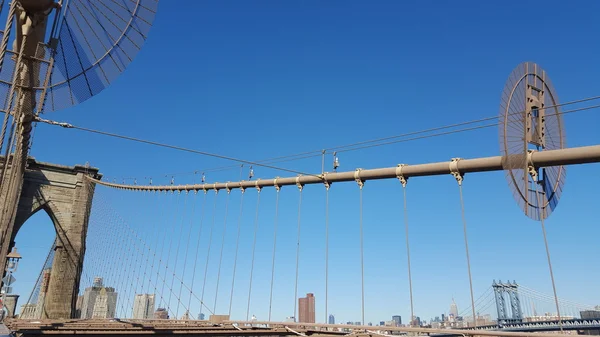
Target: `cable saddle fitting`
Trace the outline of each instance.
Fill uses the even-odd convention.
[[[281,188],[280,184],[279,186],[277,182],[277,181],[279,178],[280,177],[276,177],[274,180],[274,186],[277,192],[279,192]]]
[[[452,158],[451,163],[450,161],[449,168],[451,173],[455,178],[456,179],[458,184],[462,186],[463,176],[458,169],[458,162],[463,158]]]

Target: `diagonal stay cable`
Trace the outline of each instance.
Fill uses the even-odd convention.
[[[217,158],[246,164],[259,166],[292,173],[304,175],[314,175],[312,174],[308,174],[303,172],[256,162],[207,152],[174,145],[127,136],[109,132],[76,126],[68,123],[58,123],[36,117],[36,121],[54,125],[58,125],[67,128],[79,130],[111,137],[137,142],[171,149],[197,154]]]

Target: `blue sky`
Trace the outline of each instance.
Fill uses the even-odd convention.
[[[492,4],[474,1],[452,2],[327,2],[223,1],[216,3],[188,1],[162,1],[149,38],[134,62],[109,88],[80,105],[44,117],[83,126],[251,160],[260,160],[497,115],[502,88],[512,69],[525,60],[538,63],[548,72],[562,102],[598,95],[598,48],[592,38],[600,27],[596,17],[600,4],[591,0],[571,4],[555,1],[529,7],[516,0]],[[464,186],[475,295],[483,294],[495,278],[510,279],[546,294],[552,294],[540,225],[524,216],[515,203],[502,172],[467,175]],[[452,177],[413,178],[407,185],[416,315],[428,319],[446,313],[454,296],[461,312],[470,305],[457,185]],[[194,174],[181,174],[232,164],[225,161],[40,124],[35,131],[32,155],[39,160],[69,165],[91,163],[111,180],[136,177],[139,183],[152,176],[154,183],[192,183]],[[406,322],[409,314],[401,187],[397,181],[366,182],[364,193],[366,322],[379,322],[399,313]],[[592,305],[600,304],[596,283],[600,270],[590,259],[600,253],[596,238],[600,233],[595,212],[598,164],[568,168],[566,191],[547,225],[559,297]],[[330,192],[330,239],[329,310],[340,322],[361,320],[358,213],[359,189],[355,184],[334,184]],[[98,188],[90,232],[117,225],[105,215],[117,212],[153,247],[163,236],[177,244],[181,224],[193,219],[192,233],[199,231],[200,195],[192,219],[190,199],[184,211],[168,196],[145,196]],[[499,154],[497,128],[488,128],[470,132],[342,153],[340,170],[383,167]],[[317,298],[317,321],[324,321],[325,190],[322,186],[307,186],[303,203],[299,295],[312,291]],[[292,186],[281,191],[273,316],[277,321],[293,314],[293,298],[298,191]],[[275,192],[271,189],[262,192],[255,273],[250,314],[266,320],[268,308]],[[24,256],[15,287],[22,295],[30,291],[52,241],[53,230],[46,214],[35,214],[17,236],[17,244]],[[233,318],[245,319],[256,192],[248,191],[244,206],[242,240]],[[599,144],[597,109],[565,115],[568,147]],[[222,311],[228,304],[240,192],[232,192],[218,306]],[[226,194],[219,194],[205,299],[213,303]],[[114,267],[90,265],[111,243],[97,237],[88,242],[90,272],[119,274]],[[320,157],[277,164],[304,172],[321,172]],[[226,171],[207,173],[207,181],[239,180],[239,167]],[[194,293],[201,293],[206,244],[201,243]],[[208,196],[202,240],[207,240],[212,211],[212,195]],[[255,179],[290,174],[254,166]],[[168,233],[150,230],[158,223],[171,223]],[[331,170],[331,155],[327,156],[326,169]],[[192,278],[189,264],[184,279]],[[167,208],[171,217],[158,214]]]

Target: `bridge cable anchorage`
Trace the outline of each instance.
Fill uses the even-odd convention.
[[[328,287],[329,253],[329,194],[330,184],[327,180],[327,173],[323,174],[324,185],[326,190],[325,213],[325,322],[328,322]]]
[[[295,277],[294,300],[294,319],[298,320],[297,311],[297,295],[298,289],[299,267],[300,241],[301,235],[300,237],[301,231],[301,213],[303,184],[300,181],[301,176],[296,176],[296,186],[298,187],[299,191],[298,211],[297,228],[296,264]]]
[[[527,154],[527,161],[529,174],[531,175],[534,182],[537,201],[537,206],[539,214],[541,226],[545,247],[550,276],[552,285],[557,313],[559,324],[560,331],[563,332],[563,326],[557,294],[556,285],[552,265],[548,241],[547,238],[544,219],[545,217],[543,213],[545,209],[544,205],[542,205],[542,200],[540,196],[539,189],[538,185],[542,183],[539,179],[540,177],[537,170],[534,165],[532,158],[534,151],[529,150]]]
[[[277,183],[277,178],[274,179],[274,184],[276,191],[276,202],[275,206],[274,227],[273,242],[272,265],[270,291],[269,306],[268,321],[271,321],[272,307],[273,291],[275,270],[276,250],[277,239],[278,219],[279,203],[280,191],[281,187]]]
[[[461,208],[461,214],[463,225],[463,230],[466,256],[469,282],[470,294],[474,327],[477,327],[477,323],[474,299],[472,278],[471,271],[470,258],[468,245],[467,224],[465,215],[463,194],[462,189],[463,175],[458,168],[458,165],[462,158],[452,158],[449,167],[451,173],[458,183]]]
[[[212,219],[209,234],[209,238],[207,252],[203,282],[201,294],[201,302],[204,303],[204,296],[206,287],[206,283],[210,258],[210,252],[211,252],[213,232],[216,216],[217,203],[218,189],[214,189],[215,192],[214,197],[213,208]],[[200,314],[202,314],[202,310],[200,310]]]
[[[253,243],[252,248],[251,263],[249,285],[247,306],[246,319],[247,321],[249,318],[249,312],[250,308],[251,298],[253,279],[255,259],[257,236],[259,221],[258,222],[259,216],[261,189],[262,189],[258,184],[258,180],[256,181],[257,197],[256,210],[255,215],[254,228]]]
[[[229,206],[231,190],[229,187],[229,182],[227,182],[226,185],[227,196],[225,205],[225,209],[222,239],[220,252],[218,269],[214,303],[213,312],[217,312],[216,309],[219,289],[222,261],[227,228],[227,222]]]
[[[407,254],[407,266],[409,286],[410,304],[411,313],[410,320],[410,326],[413,327],[413,321],[414,313],[412,281],[411,266],[410,250],[409,241],[409,226],[408,217],[406,187],[408,178],[404,176],[402,171],[406,164],[398,164],[396,170],[396,175],[402,186],[403,192],[403,209],[405,229],[406,248]]]
[[[187,238],[185,253],[184,260],[184,264],[181,279],[179,293],[179,298],[182,299],[182,294],[183,286],[187,268],[189,251],[190,244],[192,233],[193,226],[194,222],[193,223],[197,201],[197,196],[198,192],[194,190],[194,199],[192,203],[192,207],[189,222],[189,228]],[[187,316],[189,317],[189,312],[190,308],[189,303],[186,312]],[[176,319],[178,316],[178,314],[179,304],[176,313]],[[183,307],[185,305],[182,303]],[[183,229],[183,224],[182,227]]]
[[[190,296],[188,302],[188,308],[191,308],[192,295],[193,291],[196,273],[200,245],[200,241],[204,222],[205,210],[207,195],[206,191],[204,191],[204,194],[201,209],[200,221],[198,233],[194,263],[190,288]],[[201,307],[203,304],[201,302]],[[200,309],[201,314],[202,309]]]
[[[240,186],[241,197],[240,198],[239,214],[237,224],[236,246],[234,256],[234,261],[232,275],[232,281],[231,286],[229,308],[228,315],[231,317],[232,306],[233,300],[235,281],[236,274],[239,249],[240,236],[241,232],[241,223],[243,216],[243,206],[244,202],[245,188]]]
[[[361,168],[357,168],[354,173],[354,177],[359,187],[359,219],[360,241],[360,253],[361,275],[361,310],[362,324],[365,325],[364,315],[365,317],[365,306],[364,283],[364,246],[363,223],[363,193],[364,181],[360,177]]]

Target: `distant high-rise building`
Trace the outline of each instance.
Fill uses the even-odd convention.
[[[190,318],[189,311],[186,311],[181,318],[181,320],[190,320]]]
[[[204,313],[200,313],[198,317],[198,320],[205,320],[205,315]]]
[[[315,323],[315,298],[313,293],[307,293],[306,297],[303,298],[299,298],[299,322],[304,323]]]
[[[152,319],[155,311],[155,294],[136,294],[134,299],[133,312],[133,319]]]
[[[113,288],[102,287],[97,297],[93,307],[93,311],[92,318],[114,318],[116,313],[116,306],[117,294]]]
[[[93,286],[85,289],[81,303],[81,309],[80,318],[84,319],[97,318],[114,318],[116,311],[117,294],[114,288],[110,287],[104,287],[102,278],[99,277],[94,278]]]
[[[328,324],[335,324],[335,318],[333,314],[330,314],[328,318]]]
[[[27,303],[22,305],[21,306],[19,315],[18,319],[35,319],[36,308],[36,304],[34,303]]]
[[[167,310],[164,308],[157,308],[155,312],[154,313],[154,319],[169,319],[169,316]]]
[[[392,321],[396,322],[395,323],[396,328],[397,327],[401,326],[402,322],[401,317],[400,315],[395,315],[393,316],[392,317]]]
[[[451,303],[450,308],[449,314],[453,316],[454,318],[458,317],[458,308],[456,303],[455,302],[454,298],[453,298]]]
[[[381,326],[385,326],[385,321],[380,321],[379,324]]]

